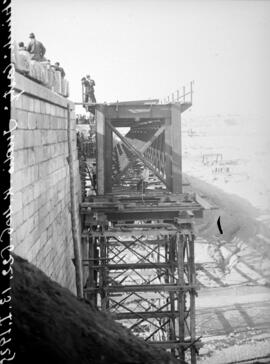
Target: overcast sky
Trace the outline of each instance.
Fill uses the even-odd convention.
[[[270,75],[270,1],[203,1],[143,0],[48,0],[44,1],[32,0],[13,0],[13,15],[12,19],[13,37],[16,41],[28,42],[29,33],[34,32],[38,40],[42,41],[47,50],[46,55],[52,62],[59,61],[64,68],[70,83],[71,97],[72,101],[81,101],[81,77],[89,73],[96,82],[96,97],[98,102],[111,102],[115,101],[150,98],[164,98],[191,81],[195,81],[195,90],[193,112],[199,114],[228,113],[269,115]]]

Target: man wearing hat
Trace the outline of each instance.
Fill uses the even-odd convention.
[[[83,102],[88,103],[89,99],[90,88],[90,84],[88,80],[87,81],[86,77],[84,77],[81,79],[83,91]]]
[[[36,40],[34,33],[30,33],[29,37],[30,39],[30,41],[27,47],[27,51],[30,53],[31,57],[32,60],[41,61],[43,61],[46,50],[44,46],[41,42]]]
[[[90,75],[87,75],[86,78],[87,82],[88,80],[89,86],[89,96],[92,103],[96,103],[96,100],[94,92],[95,81],[92,79],[91,79]]]

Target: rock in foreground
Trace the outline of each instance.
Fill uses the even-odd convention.
[[[66,289],[49,279],[45,274],[22,258],[14,255],[15,262],[13,266],[14,276],[12,283],[12,308],[14,332],[16,347],[16,363],[41,364],[55,363],[62,364],[145,364],[173,364],[174,360],[166,353],[155,349],[146,344],[143,340],[136,338],[120,325],[114,322],[109,316],[102,313],[93,308],[87,303],[80,301]]]

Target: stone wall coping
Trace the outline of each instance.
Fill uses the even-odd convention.
[[[64,108],[67,108],[68,103],[70,105],[70,109],[74,110],[75,106],[73,102],[53,91],[41,84],[32,80],[16,71],[15,74],[15,86],[12,88],[18,92],[23,92],[23,94],[29,95],[34,98],[40,99]]]

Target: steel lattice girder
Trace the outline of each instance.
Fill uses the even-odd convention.
[[[135,333],[142,335],[143,331],[144,338],[149,342],[171,350],[173,354],[183,360],[186,350],[191,348],[192,357],[195,358],[196,345],[195,329],[195,306],[193,305],[195,292],[195,275],[194,256],[192,256],[193,235],[192,230],[181,231],[178,226],[167,224],[160,224],[159,228],[153,224],[142,224],[141,231],[137,223],[135,234],[131,224],[120,224],[118,231],[114,228],[96,232],[89,232],[87,242],[89,252],[95,246],[94,250],[98,251],[98,256],[90,256],[84,262],[89,269],[84,272],[91,277],[95,276],[95,281],[91,284],[89,280],[85,287],[86,297],[95,298],[95,302],[104,310],[112,312],[115,318],[123,323]],[[125,226],[126,232],[122,231]],[[145,225],[149,226],[147,230]]]
[[[169,191],[176,193],[182,193],[182,162],[181,139],[181,114],[190,104],[146,105],[134,104],[96,105],[97,141],[97,170],[98,194],[101,195],[112,192],[112,151],[113,147],[112,136],[113,132],[120,138],[130,152],[142,161],[144,165],[154,173],[166,186]],[[117,127],[130,127],[138,131],[147,134],[151,127],[153,130],[153,124],[156,126],[155,133],[150,133],[145,142],[146,146],[139,148],[127,138],[117,131]],[[159,151],[154,156],[149,148]],[[164,136],[159,139],[159,143],[154,143],[162,133]],[[156,125],[159,121],[160,126]]]

